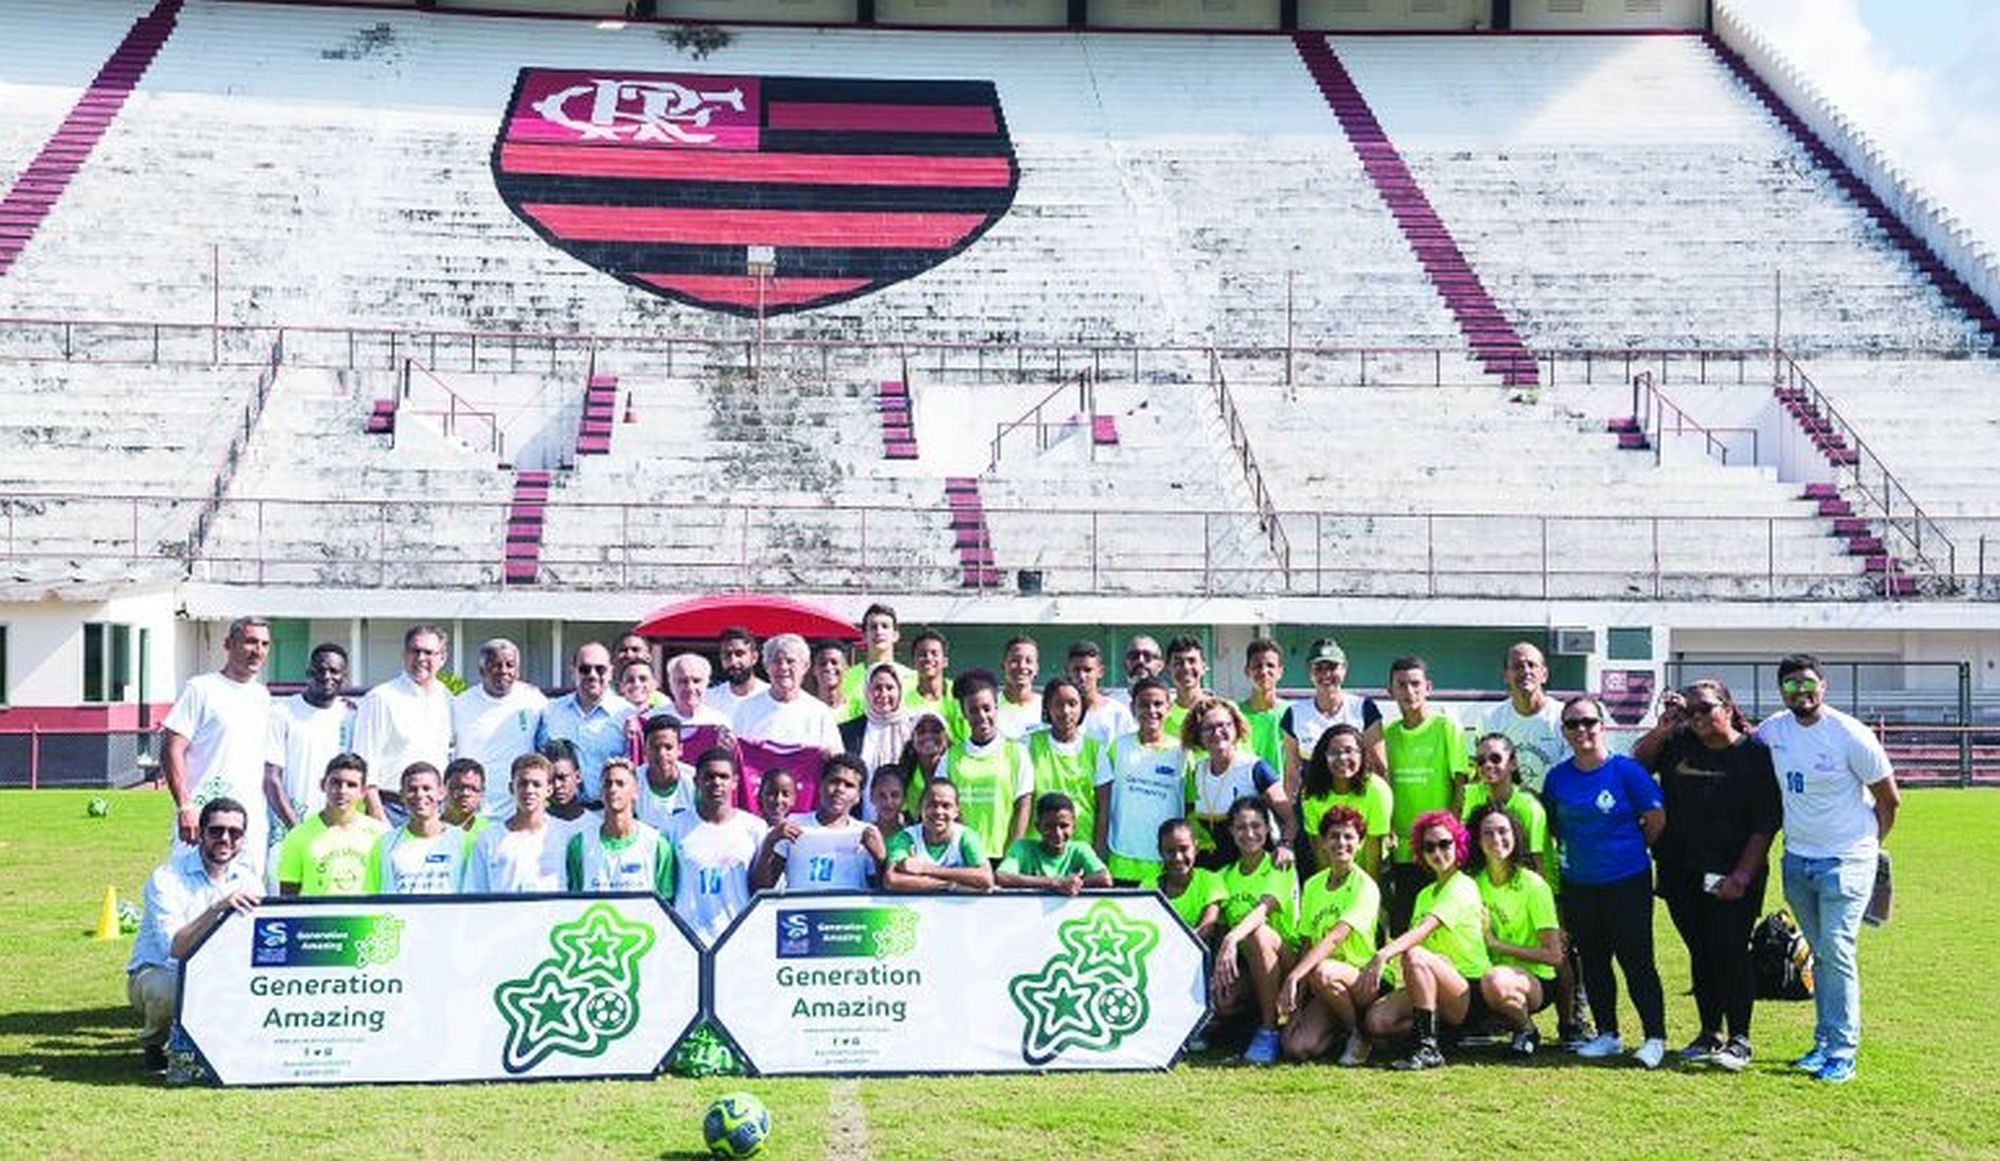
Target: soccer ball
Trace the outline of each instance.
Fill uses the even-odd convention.
[[[95,818],[107,817],[110,812],[111,806],[109,800],[102,796],[95,796],[88,802],[86,812],[88,817]]]
[[[770,1118],[767,1110],[755,1096],[746,1092],[733,1092],[717,1097],[708,1108],[702,1123],[705,1141],[711,1156],[726,1158],[748,1158],[758,1155],[762,1150],[770,1131]]]

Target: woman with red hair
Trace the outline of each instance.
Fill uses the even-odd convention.
[[[1362,970],[1362,987],[1372,987],[1390,962],[1398,966],[1402,986],[1370,1005],[1362,1022],[1371,1040],[1408,1033],[1415,1039],[1411,1054],[1392,1063],[1394,1069],[1410,1071],[1441,1067],[1445,1062],[1436,1039],[1439,1020],[1452,1027],[1466,1023],[1476,1012],[1478,982],[1491,966],[1485,940],[1486,913],[1477,886],[1463,870],[1469,856],[1470,838],[1460,821],[1449,811],[1429,811],[1417,817],[1410,833],[1415,860],[1434,880],[1417,893],[1409,929],[1379,949]]]

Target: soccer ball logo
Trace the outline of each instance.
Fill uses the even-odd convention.
[[[722,1158],[746,1158],[756,1156],[761,1152],[770,1132],[770,1118],[767,1110],[755,1096],[746,1092],[732,1092],[716,1098],[707,1109],[703,1124],[704,1139],[711,1155]]]

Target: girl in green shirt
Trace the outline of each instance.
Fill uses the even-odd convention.
[[[1389,962],[1398,963],[1402,986],[1370,1006],[1363,1020],[1371,1039],[1409,1033],[1416,1039],[1412,1052],[1391,1066],[1405,1072],[1440,1067],[1445,1063],[1437,1041],[1437,1024],[1461,1025],[1472,1012],[1473,988],[1490,967],[1485,944],[1485,909],[1473,880],[1462,871],[1469,854],[1469,834],[1450,810],[1432,810],[1417,816],[1410,833],[1416,862],[1429,873],[1433,881],[1415,896],[1410,928],[1377,951],[1361,972],[1363,983],[1373,985]]]
[[[1284,1026],[1281,1043],[1287,1059],[1308,1060],[1324,1056],[1345,1029],[1347,1043],[1338,1063],[1352,1068],[1367,1056],[1367,1042],[1360,1030],[1360,1016],[1375,998],[1374,990],[1360,991],[1362,968],[1373,953],[1380,910],[1380,891],[1373,879],[1355,863],[1366,828],[1360,813],[1346,805],[1330,807],[1321,817],[1314,844],[1322,870],[1308,879],[1302,890],[1296,931],[1299,958],[1280,984],[1277,1013]]]
[[[1362,730],[1342,721],[1324,730],[1300,773],[1299,814],[1302,833],[1317,836],[1323,815],[1335,806],[1346,806],[1359,814],[1364,825],[1356,862],[1372,879],[1379,878],[1386,855],[1393,796],[1388,781],[1364,769],[1366,746]]]
[[[1519,818],[1499,803],[1487,803],[1474,810],[1469,823],[1478,844],[1469,863],[1489,918],[1484,941],[1494,963],[1478,981],[1484,1005],[1507,1021],[1513,1031],[1510,1049],[1516,1056],[1532,1056],[1541,1040],[1531,1017],[1553,999],[1556,970],[1564,955],[1553,890],[1529,864],[1525,834]]]
[[[1237,798],[1226,814],[1229,830],[1237,849],[1237,858],[1217,871],[1226,892],[1220,921],[1226,927],[1215,956],[1212,995],[1215,1012],[1225,1015],[1243,1009],[1254,996],[1259,1024],[1243,1056],[1246,1063],[1275,1064],[1281,1047],[1276,1015],[1279,985],[1289,965],[1288,945],[1297,891],[1296,872],[1289,866],[1277,867],[1270,852],[1273,826],[1264,800],[1253,794]]]

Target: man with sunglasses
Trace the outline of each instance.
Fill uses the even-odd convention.
[[[1145,678],[1161,679],[1165,669],[1165,654],[1156,638],[1147,634],[1137,634],[1129,640],[1123,656],[1126,679],[1123,687],[1110,691],[1110,695],[1128,706],[1131,702],[1131,688]]]
[[[1880,845],[1892,829],[1901,798],[1889,759],[1873,733],[1856,719],[1826,704],[1827,683],[1819,660],[1808,654],[1792,654],[1778,661],[1779,689],[1787,710],[1760,723],[1754,735],[1769,747],[1779,783],[1785,838],[1782,871],[1784,895],[1814,956],[1816,1021],[1813,1047],[1793,1063],[1825,1083],[1843,1083],[1853,1078],[1860,1031],[1860,994],[1857,957],[1860,922],[1874,884]]]
[[[613,758],[628,757],[629,747],[626,720],[640,711],[621,697],[608,697],[612,667],[611,652],[600,642],[585,642],[573,654],[574,691],[547,703],[543,710],[537,742],[540,746],[558,738],[569,741],[576,749],[582,782],[580,795],[586,806],[599,802],[603,763]]]
[[[448,658],[446,633],[433,625],[417,625],[404,634],[403,669],[394,679],[375,686],[363,697],[355,719],[352,750],[362,756],[370,773],[364,788],[369,816],[385,819],[379,782],[387,770],[391,778],[414,762],[426,762],[442,770],[451,757],[453,734],[452,693],[438,677]]]
[[[144,911],[128,967],[128,999],[143,1021],[140,1040],[147,1069],[163,1073],[167,1064],[165,1045],[176,1014],[180,964],[197,942],[232,912],[247,914],[260,899],[262,880],[252,860],[237,861],[244,848],[249,815],[242,803],[225,796],[208,800],[201,808],[195,828],[195,846],[178,848],[150,876],[144,889]]]

